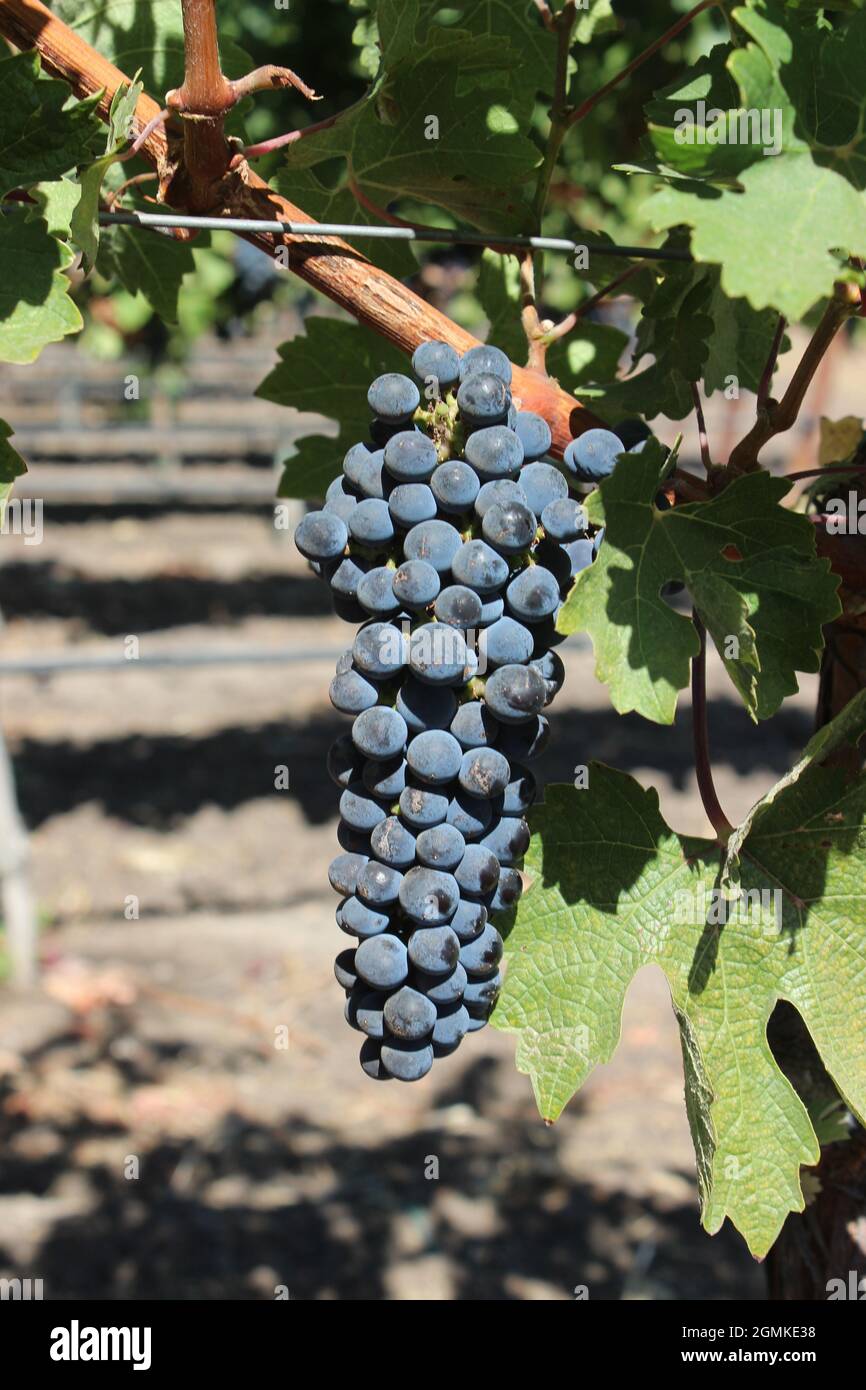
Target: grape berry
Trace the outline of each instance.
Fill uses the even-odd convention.
[[[338,955],[334,972],[346,995],[345,1019],[362,1034],[361,1067],[374,1079],[418,1080],[486,1021],[498,998],[503,941],[492,919],[515,905],[521,893],[520,864],[530,838],[524,815],[536,795],[535,779],[524,764],[543,749],[549,728],[542,712],[563,684],[563,665],[554,650],[556,614],[577,573],[594,560],[600,541],[588,534],[587,513],[568,489],[578,483],[594,483],[611,471],[625,445],[608,430],[591,430],[568,445],[562,470],[547,458],[552,433],[540,416],[514,408],[509,359],[496,347],[479,346],[460,356],[445,343],[426,342],[413,355],[416,382],[396,372],[377,377],[368,391],[371,442],[352,445],[320,511],[307,514],[296,531],[297,547],[331,587],[337,614],[361,625],[330,686],[332,704],[353,718],[351,735],[341,735],[329,754],[328,771],[340,789],[340,853],[330,866],[329,881],[341,898],[336,922],[357,944]]]

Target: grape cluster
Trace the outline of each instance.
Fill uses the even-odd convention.
[[[603,533],[590,537],[586,512],[569,490],[610,473],[625,443],[607,430],[591,430],[569,444],[562,469],[548,459],[551,430],[538,414],[517,410],[510,394],[511,364],[498,348],[480,345],[460,356],[444,342],[425,342],[415,352],[411,365],[426,394],[409,377],[388,372],[370,386],[371,442],[352,445],[320,511],[307,514],[296,532],[297,547],[330,585],[337,614],[361,625],[330,686],[331,702],[354,721],[330,751],[328,771],[341,790],[339,839],[343,851],[330,865],[330,883],[340,897],[336,923],[357,942],[338,956],[334,973],[346,993],[346,1020],[365,1035],[360,1064],[375,1079],[419,1080],[437,1057],[453,1052],[466,1034],[484,1027],[498,996],[503,943],[493,918],[516,903],[522,888],[519,866],[530,839],[525,814],[536,796],[536,780],[526,764],[544,748],[549,732],[544,710],[563,683],[564,667],[556,651],[556,616],[576,574],[594,561]]]

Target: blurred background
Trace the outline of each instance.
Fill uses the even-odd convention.
[[[29,472],[14,496],[45,500],[41,544],[14,533],[0,537],[0,723],[29,847],[26,881],[39,916],[38,978],[16,982],[0,931],[0,1277],[43,1278],[46,1298],[270,1299],[279,1285],[293,1298],[561,1300],[583,1285],[598,1299],[763,1298],[763,1277],[734,1231],[701,1232],[676,1026],[661,973],[643,970],[628,993],[622,1045],[552,1130],[539,1121],[527,1079],[514,1072],[512,1040],[487,1028],[416,1087],[374,1086],[357,1067],[358,1036],[346,1027],[331,961],[343,944],[326,870],[335,850],[337,791],[325,774],[326,749],[347,724],[328,704],[328,681],[350,635],[290,540],[300,501],[274,521],[280,467],[299,436],[333,426],[253,396],[309,313],[336,313],[253,248],[222,234],[197,247],[175,328],[162,326],[144,301],[96,274],[77,286],[87,325],[79,339],[46,350],[34,366],[0,368],[0,392]],[[667,821],[694,834],[708,830],[693,780],[688,698],[672,730],[614,715],[594,677],[591,648],[576,637],[561,647],[568,678],[553,710],[553,737],[539,768],[542,781],[569,779],[573,766],[597,757],[657,786]],[[304,52],[303,76],[327,96],[316,117],[344,107],[364,89],[371,57],[351,40],[364,6],[330,2],[281,13],[251,2],[225,8],[226,31],[263,63],[281,51]],[[817,677],[760,730],[752,727],[715,661],[710,663],[710,723],[720,799],[734,820],[789,766],[813,730]],[[841,337],[824,362],[796,431],[774,443],[773,467],[789,472],[816,464],[819,420],[862,412],[862,343]],[[582,225],[616,233],[627,225],[630,182],[593,165],[590,125],[579,168],[566,166],[550,231],[570,227],[578,193]],[[414,289],[485,336],[474,254],[426,251],[409,277]],[[715,456],[724,457],[754,416],[754,396],[708,402],[706,424]],[[290,92],[259,102],[246,127],[259,140],[310,119]],[[618,108],[624,154],[646,97],[682,52],[668,54]],[[587,290],[551,260],[548,311],[567,312]],[[596,317],[632,331],[635,305],[621,297]],[[699,466],[694,420],[684,422],[686,466]],[[655,431],[669,443],[679,428],[660,419]],[[782,359],[783,382],[797,352]]]

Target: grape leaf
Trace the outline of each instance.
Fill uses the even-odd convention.
[[[668,581],[684,582],[752,719],[769,718],[786,696],[797,691],[796,671],[816,671],[823,642],[821,626],[838,615],[837,580],[825,559],[816,558],[813,527],[808,519],[779,505],[791,484],[760,471],[740,477],[713,499],[660,512],[653,503],[667,462],[666,450],[652,440],[639,455],[625,455],[599,489],[605,520],[605,540],[595,563],[580,574],[560,614],[559,629],[566,633],[585,628],[594,642],[597,677],[609,685],[612,703],[621,714],[633,710],[660,723],[673,723],[678,691],[688,683],[690,661],[699,649],[694,624],[667,604],[660,591]]]
[[[25,474],[28,470],[23,459],[9,442],[14,432],[4,420],[0,419],[0,529],[3,525],[8,501],[15,479]]]
[[[39,55],[33,51],[0,58],[0,198],[17,187],[28,189],[40,181],[57,179],[89,155],[90,149],[101,136],[102,126],[96,114],[97,96],[78,101],[71,98],[68,83],[41,75]]]
[[[553,1121],[596,1064],[609,1060],[619,1040],[624,992],[639,967],[656,962],[667,976],[681,1036],[688,1115],[695,1147],[703,1226],[712,1234],[730,1217],[758,1258],[767,1253],[789,1212],[804,1209],[799,1166],[816,1163],[821,1151],[806,1107],[778,1066],[767,1042],[767,1023],[778,1000],[786,999],[798,1010],[843,1098],[855,1114],[866,1117],[866,1032],[852,1021],[864,1018],[866,995],[862,925],[866,911],[866,778],[847,786],[840,771],[812,767],[767,808],[743,845],[742,896],[731,903],[718,891],[719,845],[678,836],[662,821],[656,793],[624,774],[593,762],[586,787],[548,786],[545,803],[530,813],[533,835],[525,866],[533,881],[520,903],[506,945],[507,974],[493,1024],[517,1037],[517,1068],[530,1075],[542,1117]]]
[[[280,497],[322,498],[330,481],[341,473],[343,457],[352,443],[369,438],[370,410],[366,401],[367,388],[376,376],[387,371],[406,371],[407,361],[397,350],[362,325],[333,318],[313,317],[306,319],[306,336],[299,335],[279,348],[280,362],[258,387],[255,395],[302,412],[320,413],[340,423],[332,436],[315,435],[299,439],[287,461],[279,490]]]
[[[665,161],[680,172],[705,173],[709,179],[721,172],[738,174],[733,187],[719,187],[708,181],[679,179],[650,198],[646,213],[656,230],[685,225],[692,228],[692,251],[698,260],[722,264],[722,286],[731,298],[745,297],[756,310],[771,306],[795,321],[831,292],[848,256],[866,254],[866,139],[861,74],[866,54],[866,15],[861,10],[832,29],[787,9],[777,0],[753,0],[733,11],[733,19],[753,40],[730,51],[725,65],[739,92],[741,109],[780,117],[780,152],[766,158],[758,144],[721,147],[701,156],[700,147],[676,146],[671,130],[656,126],[652,136]],[[756,257],[754,251],[776,227],[772,255]],[[750,150],[750,165],[739,172],[736,167]]]
[[[13,216],[0,217],[0,259],[4,272],[0,286],[0,360],[18,363],[32,362],[47,344],[81,330],[83,323],[80,312],[70,296],[70,283],[64,272],[74,260],[74,253],[66,244],[49,235],[45,222],[31,216],[23,217]]]
[[[726,891],[734,888],[739,881],[740,857],[745,842],[758,820],[788,787],[796,783],[811,766],[825,760],[830,753],[847,743],[856,744],[866,730],[866,690],[859,692],[832,721],[818,730],[808,744],[801,757],[787,773],[753,806],[727,842],[722,867],[722,885]]]
[[[380,5],[380,24],[393,13],[394,23],[385,25],[382,69],[364,98],[340,115],[332,126],[288,147],[287,168],[304,169],[339,155],[346,159],[350,177],[379,205],[402,195],[437,205],[478,227],[507,232],[522,226],[530,213],[519,187],[532,173],[541,159],[537,147],[528,136],[534,93],[525,81],[524,54],[490,25],[481,34],[429,24],[423,46],[413,41],[423,12],[419,0],[407,0],[395,11]],[[504,11],[484,6],[485,12],[500,15]]]
[[[438,0],[377,0],[377,14],[384,66],[390,67],[419,47],[455,30],[474,36],[495,39],[502,45],[503,57],[510,50],[520,61],[520,86],[531,93],[537,90],[549,90],[555,73],[555,38],[541,25],[537,9],[531,0],[520,0],[508,5],[491,5],[488,0],[462,0],[445,10]],[[595,11],[597,23],[608,0],[590,0],[591,9],[583,12],[581,21],[588,29]]]
[[[112,100],[109,115],[105,153],[82,172],[80,179],[80,199],[72,215],[70,226],[71,234],[91,267],[96,262],[99,245],[99,199],[105,175],[126,146],[137,102],[144,86],[136,80],[132,84],[119,86]]]
[[[107,273],[114,272],[129,294],[142,294],[158,315],[167,323],[177,323],[178,297],[183,277],[196,269],[190,245],[149,229],[126,226],[114,229],[100,240],[100,268]]]
[[[58,180],[41,183],[30,191],[36,206],[29,215],[34,218],[44,221],[51,235],[66,240],[70,234],[72,216],[80,198],[80,184],[72,179],[63,178]]]

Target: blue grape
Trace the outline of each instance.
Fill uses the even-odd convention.
[[[522,624],[509,617],[502,617],[485,630],[482,641],[488,664],[492,666],[527,662],[532,655],[534,644],[532,633]]]
[[[369,860],[358,873],[355,891],[356,896],[369,906],[377,908],[387,907],[397,902],[403,875],[392,867]]]
[[[461,545],[451,559],[451,572],[455,581],[472,589],[483,596],[500,589],[508,577],[508,566],[505,560],[483,540],[473,540]]]
[[[408,1082],[420,1080],[428,1073],[433,1064],[434,1054],[432,1045],[424,1042],[410,1042],[397,1039],[390,1039],[382,1042],[380,1056],[381,1064],[388,1073],[396,1079]]]
[[[494,1007],[498,999],[501,989],[502,978],[498,969],[495,974],[485,979],[474,979],[467,984],[464,994],[464,1002],[467,1009],[471,1012],[476,1012],[480,1016],[486,1017]]]
[[[498,882],[500,867],[498,859],[487,846],[485,840],[478,844],[468,844],[460,863],[454,873],[462,895],[470,897],[481,897],[495,890]]]
[[[459,955],[460,962],[470,977],[482,977],[495,975],[503,953],[503,943],[500,934],[489,922],[481,934],[472,941],[462,945]],[[363,951],[368,943],[364,943],[358,950],[358,955]],[[378,938],[383,941],[389,938]]]
[[[350,733],[344,733],[332,744],[328,754],[327,769],[332,781],[341,788],[345,788],[360,777],[364,760],[354,745]]]
[[[486,482],[481,486],[474,503],[474,509],[477,516],[482,519],[490,507],[497,503],[518,502],[526,506],[526,496],[519,482],[508,478],[500,478]]]
[[[392,574],[392,588],[395,599],[413,611],[420,611],[428,607],[436,598],[440,590],[440,578],[436,570],[426,560],[409,560],[402,563]]]
[[[437,728],[448,728],[452,725],[457,709],[457,698],[451,688],[425,684],[410,676],[404,680],[396,699],[396,709],[404,719],[411,735]]]
[[[564,463],[569,472],[580,482],[595,484],[612,473],[619,456],[625,451],[622,440],[611,431],[599,428],[588,430],[569,443],[564,453]]]
[[[359,502],[349,518],[348,529],[353,539],[362,545],[370,547],[381,547],[388,544],[394,538],[394,527],[387,502],[378,498],[366,498]]]
[[[568,496],[568,484],[564,476],[551,464],[540,462],[534,462],[521,469],[520,482],[527,500],[527,504],[536,516],[541,516],[546,507],[551,503]]]
[[[396,485],[388,496],[389,510],[396,525],[405,529],[410,529],[423,522],[434,519],[437,514],[437,503],[432,491],[426,483],[409,483]]]
[[[482,612],[477,626],[481,628],[490,626],[497,621],[504,615],[505,607],[505,601],[501,594],[491,596],[482,594]]]
[[[351,446],[344,457],[342,466],[345,479],[358,491],[360,491],[360,479],[364,466],[372,454],[382,452],[371,449],[366,443],[358,443]]]
[[[450,724],[450,731],[464,750],[474,749],[491,745],[495,742],[500,728],[481,700],[472,700],[459,705]]]
[[[499,378],[506,386],[510,385],[512,377],[511,363],[504,352],[492,345],[479,345],[465,352],[459,362],[459,376],[461,381],[474,374],[480,373],[491,374]]]
[[[367,392],[367,403],[377,417],[389,423],[399,423],[410,420],[420,403],[420,396],[417,385],[409,378],[398,373],[386,373],[376,378]]]
[[[458,742],[448,731],[438,729],[418,733],[407,746],[407,761],[411,772],[421,781],[435,785],[448,783],[456,777],[461,765],[462,751]]]
[[[334,858],[329,867],[329,880],[331,887],[343,897],[347,897],[354,894],[359,873],[369,861],[367,856],[356,854],[344,853]]]
[[[467,841],[478,840],[489,827],[493,814],[490,803],[470,796],[460,788],[451,800],[447,810],[447,822],[456,827]]]
[[[416,855],[416,839],[405,827],[397,816],[392,815],[385,818],[374,827],[370,835],[370,846],[377,859],[390,867],[401,869],[409,868],[414,864]]]
[[[437,927],[446,922],[456,911],[461,895],[455,878],[449,873],[416,865],[406,873],[400,885],[399,902],[407,916],[423,927]]]
[[[406,945],[394,934],[386,933],[362,941],[355,951],[355,971],[373,989],[384,990],[396,989],[406,981],[408,974],[408,954]]]
[[[451,872],[461,860],[466,847],[465,839],[456,828],[446,823],[442,823],[421,832],[418,836],[416,843],[416,854],[419,864],[446,872]]]
[[[432,1033],[434,1055],[444,1055],[455,1050],[469,1029],[470,1017],[467,1009],[461,1004],[456,1004],[438,1014]]]
[[[422,683],[452,685],[461,681],[468,659],[467,647],[462,632],[443,623],[427,623],[412,631],[409,642],[409,668]]]
[[[419,831],[435,826],[446,820],[449,813],[450,801],[448,796],[429,788],[407,785],[399,799],[399,808],[402,819],[415,829]]]
[[[522,859],[529,845],[530,835],[527,823],[521,817],[499,816],[494,828],[483,837],[481,845],[494,855],[500,864],[511,865],[515,862]]]
[[[374,1039],[366,1038],[361,1048],[359,1056],[360,1065],[365,1074],[372,1079],[380,1081],[387,1081],[392,1079],[391,1075],[383,1065],[381,1057],[381,1043]]]
[[[565,677],[565,668],[562,660],[554,650],[547,650],[540,656],[534,657],[530,660],[529,664],[540,673],[545,681],[546,693],[545,705],[550,703],[563,685]]]
[[[387,811],[383,804],[368,795],[362,783],[350,783],[340,798],[340,814],[348,826],[353,830],[369,833],[379,821],[385,818]]]
[[[438,976],[450,975],[456,966],[463,949],[457,936],[447,925],[418,929],[410,936],[408,948],[409,959],[417,969],[429,975]]]
[[[576,540],[587,531],[588,519],[585,509],[572,498],[560,498],[548,503],[541,514],[541,524],[549,538],[558,542],[567,542]]]
[[[506,589],[506,603],[517,618],[525,623],[534,623],[555,613],[561,601],[559,586],[555,578],[548,569],[537,564],[529,566],[513,578]]]
[[[372,567],[369,561],[361,557],[349,555],[340,558],[333,562],[333,566],[327,575],[333,593],[349,600],[356,600],[359,583]]]
[[[465,752],[459,765],[458,779],[461,788],[471,796],[486,799],[492,799],[504,792],[510,780],[511,771],[509,761],[502,753],[492,748],[479,747]]]
[[[295,533],[295,543],[299,551],[309,560],[322,561],[334,559],[343,553],[348,542],[349,530],[346,522],[332,511],[315,511],[307,514],[302,520]]]
[[[405,1040],[417,1041],[426,1037],[432,1032],[437,1016],[436,1006],[428,997],[405,984],[395,993],[389,996],[384,1005],[384,1022],[391,1036]]]
[[[372,616],[383,618],[392,616],[400,610],[400,600],[395,594],[393,583],[395,571],[387,566],[377,566],[370,570],[359,582],[357,592],[357,599],[363,609]]]
[[[416,431],[403,431],[394,435],[387,443],[384,450],[384,465],[390,475],[400,483],[407,484],[416,483],[427,483],[433,474],[438,464],[438,455],[435,444],[428,436]]]
[[[524,460],[523,447],[517,435],[503,425],[491,425],[477,430],[467,439],[464,451],[466,460],[484,480],[499,480],[516,479],[519,473],[522,485],[521,465]]]
[[[430,975],[416,969],[410,977],[415,987],[439,1007],[446,1007],[460,1001],[468,984],[468,977],[464,969],[458,962],[449,975]],[[481,906],[481,912],[486,910]],[[463,900],[469,905],[468,900]]]
[[[575,576],[591,565],[595,557],[592,540],[586,539],[580,539],[566,545],[564,549],[569,558],[572,575]]]
[[[352,894],[341,906],[341,923],[344,930],[364,940],[372,938],[386,931],[390,925],[389,915]]]
[[[426,560],[441,575],[448,572],[456,555],[460,552],[463,543],[459,532],[449,523],[439,520],[432,520],[413,527],[406,535],[403,546],[405,559]]]
[[[391,485],[390,480],[384,470],[384,451],[378,449],[360,462],[355,471],[355,484],[365,498],[384,499],[390,490]]]
[[[513,664],[500,667],[486,679],[484,698],[492,714],[503,723],[516,723],[531,719],[539,713],[544,704],[546,689],[542,676],[534,668],[522,665]]]
[[[466,463],[459,461],[450,461],[441,464],[436,469],[430,481],[431,490],[441,510],[447,513],[462,514],[471,509],[480,489],[478,474]]]
[[[346,481],[341,475],[332,481],[327,490],[323,510],[339,516],[346,523],[351,512],[357,504],[358,498],[347,490]]]
[[[502,795],[501,812],[506,817],[522,817],[535,801],[537,789],[535,778],[531,772],[515,763],[510,763],[510,774],[509,781]]]
[[[517,414],[514,429],[523,446],[525,459],[527,463],[536,461],[544,457],[551,447],[552,437],[548,424],[542,417],[532,412],[521,411]]]
[[[374,706],[379,698],[379,688],[358,671],[350,670],[336,675],[332,681],[329,690],[329,698],[334,708],[343,713],[355,715]]]
[[[520,762],[538,756],[545,748],[549,738],[550,728],[548,720],[539,714],[524,722],[502,728],[496,745],[511,760]]]
[[[356,636],[352,650],[354,665],[363,672],[375,678],[384,678],[395,675],[405,666],[408,655],[407,643],[399,629],[386,622],[374,622],[361,629]]]
[[[376,760],[387,760],[403,752],[409,733],[405,722],[395,709],[387,706],[377,706],[362,712],[356,718],[352,727],[352,737],[357,747],[366,757]]]
[[[386,760],[367,760],[362,771],[362,780],[365,788],[373,797],[390,803],[396,800],[405,788],[407,777],[406,761],[401,757],[397,756]]]
[[[507,387],[499,377],[490,373],[471,373],[461,381],[456,398],[463,422],[470,428],[480,428],[499,424],[506,421],[511,400]],[[474,462],[467,453],[470,462]]]
[[[440,394],[444,395],[449,389],[457,384],[460,378],[460,358],[455,349],[440,341],[427,341],[418,347],[412,357],[412,367],[417,377],[424,383],[435,377]]]
[[[473,940],[481,934],[487,922],[487,909],[483,904],[462,898],[458,908],[449,924],[462,943]]]
[[[529,549],[536,536],[537,522],[535,515],[528,507],[518,501],[507,503],[495,503],[487,509],[482,521],[482,534],[485,540],[498,551],[509,556]]]
[[[368,1038],[381,1039],[384,1035],[384,1016],[382,995],[362,988],[354,992],[346,1002],[346,1016],[351,1025],[366,1034]]]
[[[496,890],[487,901],[488,912],[499,912],[508,910],[518,901],[522,893],[522,881],[518,869],[508,866],[502,866]]]
[[[475,592],[464,585],[451,585],[442,590],[434,604],[434,613],[437,621],[460,629],[473,628],[478,624],[482,613],[482,603],[480,598]]]
[[[340,952],[335,960],[334,969],[335,977],[343,989],[351,990],[355,987],[358,978],[354,966],[355,948],[347,948]]]

